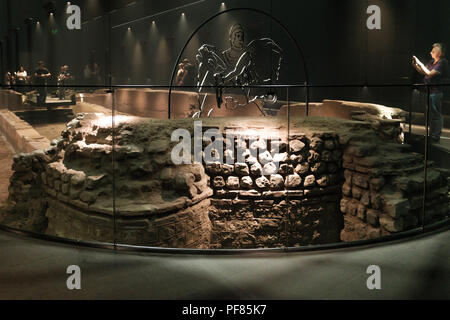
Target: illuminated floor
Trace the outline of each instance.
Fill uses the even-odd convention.
[[[417,239],[384,245],[340,251],[332,251],[319,253],[258,255],[249,257],[239,256],[214,257],[159,255],[142,255],[118,253],[84,248],[77,248],[11,235],[0,231],[0,299],[215,299],[219,298],[234,299],[421,299],[425,298],[450,299],[450,230]],[[66,268],[70,265],[78,265],[81,269],[81,291],[69,291],[66,287]],[[374,264],[380,266],[382,289],[378,291],[371,291],[366,288],[367,267]]]

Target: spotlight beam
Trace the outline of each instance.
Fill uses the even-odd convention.
[[[179,10],[180,9],[181,9],[199,4],[204,2],[207,0],[198,0],[200,1],[192,2],[192,3],[181,6],[163,11],[158,13],[147,16],[137,19],[127,22],[117,25],[112,27],[112,29],[118,28],[123,26],[138,22],[152,18],[156,17],[160,15]]]

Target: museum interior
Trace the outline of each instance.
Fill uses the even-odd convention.
[[[104,250],[154,253],[207,255],[267,253],[301,253],[325,249],[342,250],[398,241],[414,241],[434,232],[448,232],[450,200],[450,71],[446,57],[446,44],[450,45],[450,1],[442,0],[425,1],[419,0],[319,0],[315,1],[187,0],[70,0],[0,0],[0,238],[16,237],[30,245],[66,245],[70,248],[92,247]]]

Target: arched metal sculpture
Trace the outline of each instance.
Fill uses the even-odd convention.
[[[213,86],[216,90],[216,99],[219,109],[223,102],[223,86],[239,87],[244,92],[246,99],[244,104],[240,103],[230,95],[225,97],[225,107],[232,109],[254,103],[264,115],[256,100],[261,99],[270,103],[276,102],[277,96],[271,92],[260,96],[251,94],[251,86],[272,84],[278,80],[283,56],[283,51],[274,41],[268,38],[262,38],[251,41],[248,45],[244,45],[244,33],[241,25],[235,23],[230,30],[230,36],[231,48],[221,53],[212,45],[206,44],[200,47],[196,56],[198,67],[197,83],[198,103],[199,109],[192,117],[201,117],[203,112],[207,94],[201,100],[201,92],[205,86]],[[234,8],[217,13],[202,23],[190,36],[180,52],[174,66],[170,82],[168,102],[168,118],[171,118],[171,95],[173,87],[173,82],[182,54],[193,37],[204,25],[220,15],[234,11],[250,11],[259,13],[269,17],[280,25],[295,45],[300,55],[304,67],[306,91],[306,110],[307,116],[309,109],[309,77],[302,49],[298,43],[283,23],[268,13],[258,9],[250,8]],[[269,52],[276,62],[270,71],[270,76],[266,75],[259,67],[258,58],[265,52]],[[213,108],[206,114],[209,116]]]

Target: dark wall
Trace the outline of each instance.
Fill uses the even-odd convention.
[[[31,71],[38,59],[46,61],[52,72],[56,73],[60,65],[69,64],[77,79],[77,83],[84,84],[83,70],[87,64],[97,62],[102,72],[101,83],[108,84],[110,71],[114,84],[157,84],[168,85],[171,72],[177,56],[187,38],[201,22],[221,10],[221,1],[209,0],[203,2],[179,0],[156,1],[102,0],[80,0],[71,2],[82,7],[82,31],[68,31],[65,25],[65,1],[55,1],[55,22],[51,21],[43,6],[48,1],[36,0],[0,0],[0,30],[3,41],[3,69],[23,64]],[[410,64],[412,54],[416,55],[424,61],[429,60],[429,52],[434,42],[450,43],[450,20],[447,16],[450,11],[450,2],[446,0],[340,0],[291,1],[285,0],[227,0],[225,8],[252,7],[269,12],[286,26],[303,48],[312,84],[372,84],[385,83],[408,84],[421,81]],[[220,16],[200,30],[182,55],[194,61],[196,49],[203,43],[210,43],[222,50],[228,48],[228,29],[235,21],[244,24],[248,41],[255,37],[268,36],[276,40],[285,51],[285,59],[282,71],[282,82],[286,84],[303,83],[305,78],[300,57],[295,47],[279,25],[267,17],[249,12],[236,12]],[[322,88],[311,90],[312,99],[329,98],[357,99],[390,104],[406,105],[411,103],[411,88],[347,88],[333,89]],[[367,15],[366,10],[371,3],[381,6],[382,30],[368,30],[366,26]],[[28,33],[24,20],[30,16],[41,23],[39,31],[34,21]],[[305,94],[301,89],[290,94],[300,99]],[[11,24],[7,25],[8,1],[10,5]],[[20,28],[17,38],[14,30]],[[181,18],[181,12],[185,12],[185,17]]]

